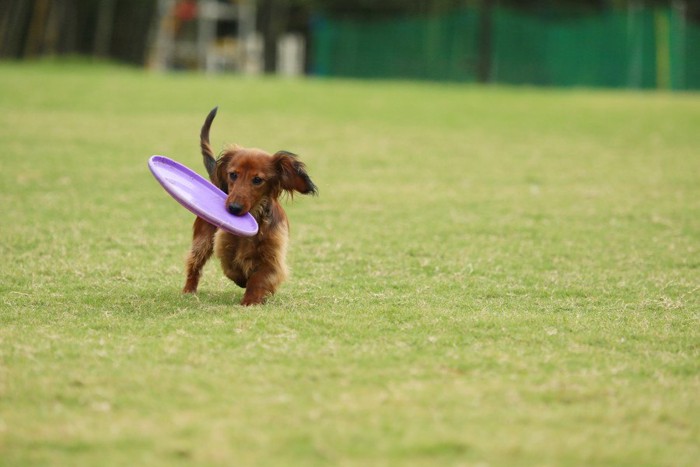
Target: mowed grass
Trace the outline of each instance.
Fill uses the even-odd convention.
[[[0,64],[0,203],[2,207],[0,281],[0,465],[698,465],[700,447],[700,95],[323,80],[292,81],[191,75],[154,75],[121,67],[52,63]],[[316,199],[299,196],[286,204],[292,227],[289,261],[293,274],[276,296],[263,307],[240,308],[241,290],[224,278],[215,260],[208,265],[197,296],[181,296],[184,256],[189,246],[192,216],[164,192],[146,168],[148,156],[162,153],[204,173],[198,149],[198,130],[209,109],[221,106],[211,134],[215,149],[229,143],[300,153],[321,193]]]

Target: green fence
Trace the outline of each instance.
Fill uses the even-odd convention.
[[[700,89],[700,26],[688,22],[675,10],[632,9],[627,11],[610,11],[599,14],[559,14],[535,15],[499,8],[485,14],[477,9],[462,9],[446,14],[429,17],[407,17],[378,20],[318,19],[313,29],[313,64],[315,73],[321,75],[378,78],[397,78],[466,81],[476,81],[478,76],[490,82],[564,86],[596,86],[641,88]]]

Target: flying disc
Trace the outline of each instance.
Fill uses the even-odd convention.
[[[243,236],[254,236],[258,231],[258,224],[250,212],[240,217],[229,213],[225,207],[227,195],[209,181],[187,167],[169,158],[155,154],[148,161],[149,168],[156,179],[170,195],[184,207],[211,224],[229,232]]]

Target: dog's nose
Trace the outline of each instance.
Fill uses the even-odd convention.
[[[237,203],[232,203],[228,205],[228,210],[231,214],[236,215],[240,215],[243,210],[243,206]]]

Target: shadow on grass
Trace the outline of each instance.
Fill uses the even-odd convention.
[[[206,307],[213,306],[239,306],[241,300],[243,296],[244,290],[233,286],[230,290],[209,290],[205,288],[200,289],[196,294],[185,294],[178,288],[158,290],[158,295],[167,301],[174,302],[178,304]]]
[[[141,287],[133,288],[125,287],[101,291],[97,291],[79,296],[75,296],[65,305],[80,303],[78,307],[85,311],[109,311],[129,314],[152,315],[169,315],[175,312],[204,311],[223,308],[230,310],[238,307],[243,294],[243,289],[233,288],[226,290],[202,290],[196,294],[183,294],[178,287],[161,287],[153,288]]]
[[[204,289],[195,294],[182,294],[184,299],[190,299],[206,305],[227,306],[240,306],[240,302],[243,296],[244,290],[236,287],[229,290],[222,290],[212,291]]]

